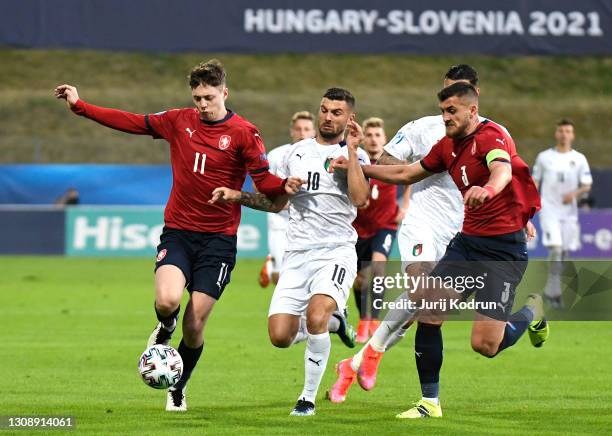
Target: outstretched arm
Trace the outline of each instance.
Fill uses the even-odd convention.
[[[56,98],[66,100],[68,106],[73,112],[77,114],[93,120],[105,126],[128,133],[146,135],[159,136],[150,128],[145,115],[131,113],[119,110],[101,107],[87,103],[80,99],[76,87],[66,84],[55,87],[54,94]]]
[[[256,192],[250,192],[238,191],[223,187],[215,189],[209,202],[211,204],[218,202],[234,202],[253,209],[268,212],[278,213],[286,206],[289,198],[288,194],[277,196],[272,200],[262,193]]]
[[[399,185],[410,185],[429,177],[431,174],[422,167],[420,161],[411,164],[395,165],[373,165],[363,167],[364,174],[368,177],[374,178],[387,183]]]
[[[383,151],[382,155],[377,159],[376,164],[379,165],[405,165],[407,162],[403,160],[398,159],[393,156],[386,151]]]

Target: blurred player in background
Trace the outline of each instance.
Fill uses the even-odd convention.
[[[570,251],[575,251],[581,247],[577,200],[591,190],[592,177],[586,156],[572,148],[575,137],[574,124],[569,120],[563,119],[558,122],[555,133],[556,145],[538,154],[533,170],[533,176],[540,189],[542,201],[542,210],[540,214],[540,220],[543,244],[549,251],[549,275],[543,295],[546,302],[553,308],[559,309],[563,307],[561,284],[562,261],[566,259]]]
[[[156,298],[154,308],[159,323],[151,334],[147,345],[168,344],[176,327],[180,309],[180,302],[186,286],[190,296],[184,315],[182,328],[183,336],[178,349],[184,363],[184,372],[179,382],[168,391],[166,411],[186,411],[185,387],[202,353],[204,327],[214,305],[229,282],[236,255],[236,234],[240,218],[240,204],[209,204],[213,189],[223,185],[241,189],[248,170],[258,190],[273,198],[284,197],[298,190],[301,180],[293,178],[284,180],[269,173],[263,142],[256,126],[225,107],[225,101],[228,95],[225,70],[216,59],[194,66],[189,77],[189,84],[195,108],[175,109],[148,115],[142,115],[96,106],[81,100],[75,87],[65,84],[55,88],[55,97],[66,100],[72,112],[117,130],[165,139],[169,142],[173,177],[173,186],[164,214],[164,227],[157,250],[155,269]]]
[[[402,221],[408,205],[409,195],[409,188],[404,189],[401,209],[397,203],[397,186],[381,182],[375,179],[370,179],[370,198],[366,207],[358,209],[357,217],[353,223],[358,235],[356,247],[358,262],[358,274],[354,286],[354,292],[360,318],[357,331],[356,341],[364,344],[379,325],[378,317],[380,305],[374,303],[375,300],[379,302],[384,300],[384,293],[373,293],[372,288],[372,278],[383,276],[385,272],[385,265],[395,240],[398,223]],[[384,129],[384,121],[380,118],[373,117],[364,121],[362,127],[364,133],[363,148],[368,154],[370,161],[374,164],[383,152],[387,139]]]
[[[358,207],[366,206],[369,195],[369,185],[362,172],[361,165],[369,163],[368,155],[358,147],[362,139],[362,129],[354,120],[355,99],[349,91],[339,88],[329,88],[324,95],[318,112],[318,131],[316,137],[301,141],[289,147],[278,173],[282,176],[293,174],[306,181],[302,188],[289,202],[289,222],[287,234],[288,241],[280,277],[270,304],[268,323],[269,337],[274,346],[285,348],[306,338],[306,348],[304,357],[305,373],[304,389],[290,415],[297,416],[314,416],[316,395],[329,358],[331,346],[329,332],[342,327],[342,319],[334,317],[333,313],[344,312],[351,288],[356,276],[357,258],[355,248],[357,233],[351,224],[355,219]],[[288,201],[271,201],[264,194],[243,192],[219,187],[215,192],[215,200],[238,202],[252,208],[274,212],[281,211]],[[329,163],[340,156],[347,157],[347,172],[328,173]],[[343,139],[348,126],[349,132],[346,143]],[[301,322],[306,313],[306,326]]]
[[[278,281],[287,239],[286,235],[289,217],[288,210],[284,209],[278,213],[267,214],[268,226],[268,243],[269,253],[263,266],[259,276],[259,284],[264,288],[268,286],[271,280],[276,285]],[[314,120],[314,115],[307,111],[301,111],[295,113],[292,117],[290,127],[290,131],[291,143],[279,146],[270,151],[267,155],[270,167],[270,172],[274,174],[278,173],[279,168],[282,164],[285,154],[292,144],[307,138],[315,137]]]

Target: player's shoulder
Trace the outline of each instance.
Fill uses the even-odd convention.
[[[247,133],[255,133],[259,134],[259,129],[251,122],[245,118],[234,112],[230,119],[228,125],[233,129],[239,131],[243,131]]]
[[[289,143],[287,144],[281,145],[274,148],[267,153],[267,154],[269,158],[280,159],[284,156],[291,147],[293,144]]]
[[[149,114],[149,116],[153,115],[154,116],[162,116],[173,120],[188,119],[190,120],[195,118],[199,120],[199,116],[196,108],[173,108],[171,109],[163,110],[158,112]]]
[[[404,132],[410,132],[414,131],[417,132],[426,131],[436,127],[439,127],[443,125],[443,119],[441,115],[436,115],[432,116],[427,116],[416,119],[409,122],[402,126],[399,131]]]
[[[585,155],[579,151],[575,149],[572,149],[573,156],[580,160],[585,161],[587,161],[586,155]]]

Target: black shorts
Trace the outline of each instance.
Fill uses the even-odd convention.
[[[455,289],[462,294],[462,300],[466,300],[473,293],[477,312],[494,319],[507,321],[513,306],[516,289],[522,278],[527,267],[528,259],[525,232],[521,230],[513,233],[489,237],[470,236],[458,232],[448,245],[444,256],[438,263],[430,275],[443,278],[452,277]]]
[[[229,281],[236,259],[236,248],[237,240],[236,236],[230,236],[217,233],[207,233],[176,229],[164,227],[157,250],[157,256],[155,266],[155,270],[164,265],[174,265],[181,269],[185,277],[187,283],[186,287],[189,292],[195,291],[204,293],[218,300]]]
[[[358,239],[356,244],[357,260],[357,270],[359,271],[368,266],[372,258],[373,252],[377,252],[383,254],[388,258],[392,249],[396,234],[396,230],[386,229],[380,229],[373,237],[366,239]]]

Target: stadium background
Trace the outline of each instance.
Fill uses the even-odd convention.
[[[316,112],[320,96],[329,85],[348,87],[357,97],[359,119],[377,115],[385,119],[388,138],[409,120],[437,113],[436,91],[441,87],[442,76],[451,64],[470,63],[480,72],[481,113],[505,125],[514,137],[521,155],[532,165],[538,152],[553,145],[555,121],[567,116],[576,123],[576,148],[586,155],[594,173],[593,208],[581,211],[584,248],[577,257],[606,261],[612,257],[612,155],[608,152],[612,128],[612,8],[607,1],[507,2],[492,9],[488,2],[474,0],[457,5],[449,1],[411,2],[390,1],[378,7],[367,1],[254,2],[186,1],[176,5],[166,1],[57,1],[52,9],[45,1],[26,0],[19,2],[0,0],[4,13],[0,19],[0,205],[1,299],[8,312],[10,345],[18,347],[16,362],[29,370],[19,375],[5,400],[7,413],[58,414],[67,410],[89,422],[92,432],[132,432],[139,421],[128,417],[129,406],[113,419],[105,402],[77,396],[78,402],[62,399],[69,368],[85,368],[105,352],[90,351],[76,366],[67,365],[57,334],[80,351],[92,343],[104,347],[110,344],[119,355],[117,367],[129,367],[138,353],[143,327],[150,325],[151,270],[163,207],[171,184],[166,142],[114,132],[72,115],[51,96],[55,85],[68,82],[78,87],[82,99],[101,105],[144,113],[191,105],[185,76],[195,63],[217,56],[228,69],[229,107],[255,123],[261,130],[268,148],[288,142],[289,116],[300,109]],[[261,329],[246,351],[263,360],[271,347],[266,343],[263,322],[268,293],[255,293],[255,276],[260,259],[266,254],[265,215],[245,208],[239,235],[239,260],[228,296],[218,315],[225,341]],[[563,422],[553,422],[557,406],[585,414],[576,427],[584,432],[601,430],[611,419],[584,405],[587,398],[610,404],[610,378],[589,380],[601,389],[550,403],[543,419],[509,400],[500,407],[517,408],[523,418],[490,412],[484,421],[473,415],[451,427],[456,431],[475,432],[481,424],[503,433],[518,430],[503,419],[531,426],[538,422],[542,433],[565,430]],[[117,378],[127,385],[120,390],[146,411],[142,414],[164,428],[198,426],[194,419],[167,422],[153,410],[149,393],[134,383],[131,370],[119,369]],[[262,412],[254,428],[244,427],[239,414],[215,408],[207,425],[229,418],[223,431],[274,431],[282,433],[286,424]],[[59,368],[55,389],[37,394],[31,384],[55,373],[33,361],[48,340],[59,348],[41,360]],[[557,327],[566,336],[551,352],[553,360],[568,362],[567,350],[583,338],[570,323]],[[110,330],[85,327],[88,311],[97,323],[116,322],[128,332],[127,343],[107,341]],[[221,391],[218,401],[241,402],[211,377],[224,374],[214,368],[195,389]],[[300,350],[279,355],[280,371],[292,368],[291,381],[300,384]],[[561,396],[583,387],[571,363],[561,364],[555,377],[571,378]],[[368,424],[367,399],[356,394],[358,402],[346,411],[360,425]],[[396,385],[373,399],[378,408],[400,407],[385,396],[393,395],[406,401],[406,393]],[[80,205],[63,208],[52,204],[71,186],[80,192]],[[465,327],[449,327],[449,351],[466,344]],[[596,372],[609,357],[601,350],[585,362]],[[588,329],[610,342],[609,324],[591,323]],[[402,360],[391,362],[389,371],[403,372],[410,355],[407,346]],[[527,360],[517,368],[503,361],[498,368],[520,374],[531,369]],[[284,415],[284,403],[267,393],[271,410]],[[458,366],[449,365],[448,374],[468,369],[470,360],[455,358]],[[460,383],[448,392],[449,402],[471,386]],[[255,326],[234,312],[242,310],[261,319]],[[349,431],[351,423],[336,422],[335,432]],[[80,383],[90,384],[95,377],[85,369]],[[532,257],[545,256],[542,246],[532,246]],[[386,415],[379,410],[372,419],[379,426]],[[486,388],[479,394],[495,400],[495,391]],[[94,362],[95,374],[113,375]],[[77,389],[76,383],[68,382],[69,396]],[[220,356],[241,359],[239,351]],[[244,307],[242,299],[254,299],[252,307]],[[457,399],[455,413],[465,412]],[[443,424],[436,424],[437,431],[447,431]],[[485,382],[496,384],[493,373]],[[247,370],[238,380],[252,376]],[[335,342],[335,353],[344,353]],[[543,379],[540,389],[550,387]],[[507,388],[516,397],[521,392]],[[42,334],[45,325],[54,327]]]

